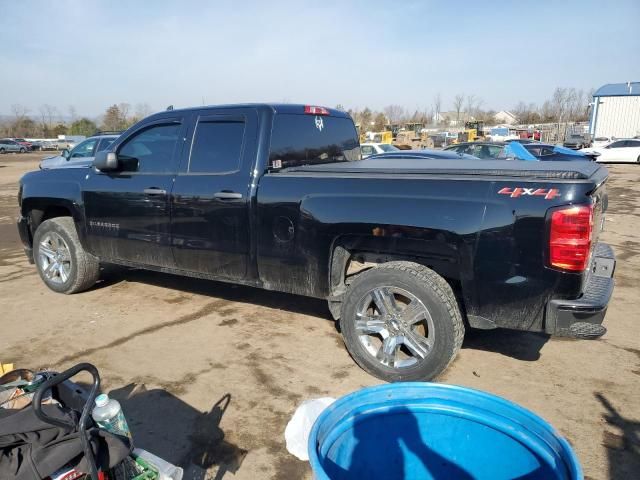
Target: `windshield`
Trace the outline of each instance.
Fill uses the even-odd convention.
[[[379,145],[379,147],[383,152],[398,151],[400,150],[396,147],[392,145],[388,144],[383,144]]]

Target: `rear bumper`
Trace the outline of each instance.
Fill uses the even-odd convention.
[[[32,240],[31,240],[29,224],[27,218],[20,216],[17,220],[17,226],[20,238],[24,248],[25,253],[30,263],[34,263],[33,256]]]
[[[615,268],[615,256],[611,247],[603,242],[596,245],[590,272],[582,295],[578,298],[573,300],[561,299],[552,299],[547,306],[545,332],[555,335],[589,338],[599,337],[607,331],[602,325],[614,287],[613,275]]]

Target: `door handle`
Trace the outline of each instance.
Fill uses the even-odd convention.
[[[166,195],[166,190],[154,187],[149,187],[151,188],[145,188],[143,191],[144,194],[151,195]]]
[[[241,199],[243,198],[243,195],[240,193],[225,191],[215,192],[214,197],[222,200]]]

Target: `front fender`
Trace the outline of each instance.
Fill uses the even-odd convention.
[[[32,235],[44,219],[56,216],[70,215],[74,220],[79,239],[84,248],[86,248],[86,226],[80,181],[80,175],[62,175],[54,170],[30,172],[26,174],[20,179],[20,208],[21,216],[26,218]]]

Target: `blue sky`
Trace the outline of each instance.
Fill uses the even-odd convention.
[[[25,104],[35,115],[40,104],[49,103],[65,113],[71,104],[80,115],[98,116],[112,103],[148,103],[155,111],[173,103],[177,106],[255,101],[279,101],[378,108],[397,103],[411,110],[428,108],[437,92],[443,96],[443,110],[451,109],[455,94],[472,94],[483,100],[482,108],[510,109],[519,101],[542,103],[557,85],[587,89],[610,83],[640,80],[640,1],[483,1],[479,2],[413,1],[200,1],[0,0],[0,114],[9,114],[13,103]]]

